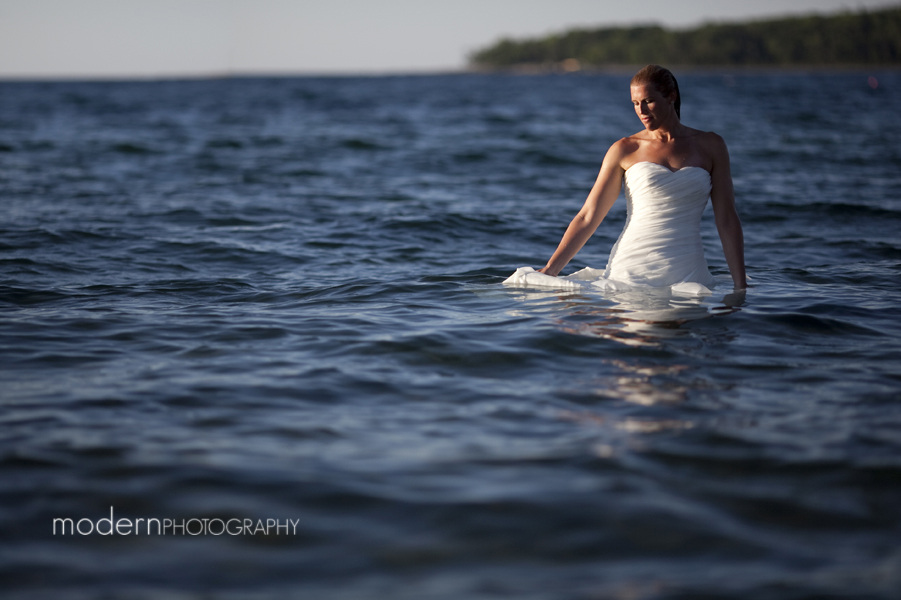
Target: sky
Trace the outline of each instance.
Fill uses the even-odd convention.
[[[710,21],[733,21],[776,16],[835,12],[898,5],[898,0],[733,0],[373,0],[0,0],[0,78],[221,76],[239,74],[325,74],[410,73],[464,69],[468,54],[503,37],[535,37],[576,27],[584,28],[655,23],[670,27],[687,27]]]

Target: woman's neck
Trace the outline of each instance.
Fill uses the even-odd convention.
[[[674,118],[653,130],[646,130],[646,132],[651,139],[662,142],[667,142],[671,141],[675,138],[684,136],[690,129],[681,124],[679,120]]]

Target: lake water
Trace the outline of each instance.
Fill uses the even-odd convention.
[[[898,598],[901,581],[901,72],[827,73],[688,73],[681,75],[683,123],[722,134],[729,145],[751,286],[745,297],[734,297],[709,207],[702,228],[708,263],[722,284],[707,298],[638,297],[509,288],[500,283],[519,266],[542,267],[585,198],[609,144],[641,128],[630,105],[627,75],[519,76],[490,75],[117,82],[0,82],[0,584],[6,597],[419,599]],[[587,265],[601,268],[626,219],[623,199],[565,273]],[[113,507],[114,519],[205,523],[206,531],[97,535]],[[71,518],[86,533],[54,531],[57,519]]]

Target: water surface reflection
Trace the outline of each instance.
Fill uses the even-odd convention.
[[[746,300],[746,292],[742,290],[711,296],[689,296],[677,294],[667,289],[654,289],[599,295],[593,295],[517,289],[516,297],[535,310],[515,310],[515,316],[527,316],[550,312],[552,323],[561,331],[577,335],[602,338],[634,347],[657,347],[666,340],[690,334],[682,327],[687,323],[740,311]]]

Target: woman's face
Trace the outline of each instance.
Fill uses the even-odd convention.
[[[653,84],[639,84],[631,87],[631,97],[635,111],[647,130],[655,130],[673,114],[674,110],[671,99],[661,94]]]

